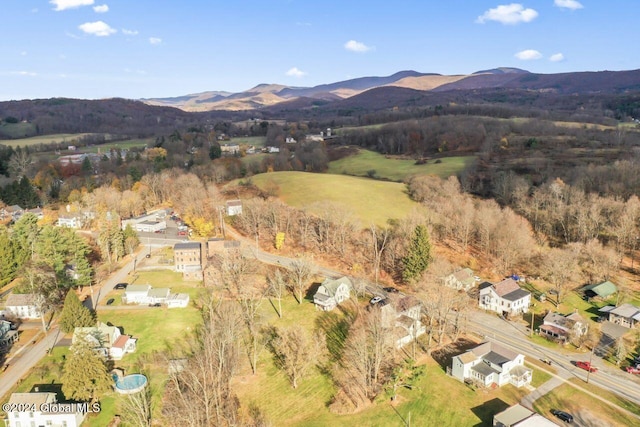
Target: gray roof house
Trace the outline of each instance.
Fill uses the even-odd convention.
[[[450,374],[461,381],[473,382],[486,387],[495,384],[499,386],[509,383],[517,387],[521,387],[531,383],[532,371],[524,366],[524,355],[515,352],[492,342],[485,342],[466,352],[453,357]]]
[[[353,287],[351,281],[345,276],[335,280],[327,278],[322,282],[314,296],[314,303],[316,307],[325,311],[333,310],[336,306],[346,300],[350,297],[350,292]]]
[[[640,321],[640,308],[628,303],[626,303],[617,307],[613,306],[606,306],[600,309],[599,311],[607,316],[609,321],[616,324],[629,328],[635,327]]]
[[[550,339],[560,341],[567,341],[573,333],[574,336],[582,336],[586,334],[588,330],[588,324],[583,317],[579,315],[576,310],[576,312],[565,315],[555,312],[550,312],[546,315],[540,328],[540,334]]]
[[[19,318],[30,318],[32,319],[39,318],[41,313],[37,306],[37,296],[34,294],[17,294],[11,293],[7,298],[5,306],[5,312],[13,315]]]
[[[479,296],[479,304],[480,308],[496,312],[500,314],[515,315],[528,312],[529,305],[531,300],[531,293],[520,288],[517,282],[511,278],[507,278],[495,284],[487,282],[482,283],[479,287],[480,291]]]
[[[516,404],[493,416],[493,427],[555,427],[558,425],[553,422],[525,407],[519,404]]]

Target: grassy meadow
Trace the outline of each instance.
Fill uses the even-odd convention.
[[[368,226],[371,222],[383,226],[390,218],[402,218],[408,215],[418,204],[410,199],[406,192],[405,184],[341,175],[304,173],[306,172],[273,172],[256,175],[251,178],[252,182],[259,187],[263,188],[268,185],[276,184],[279,188],[279,196],[285,203],[298,208],[305,208],[319,201],[330,201],[344,206],[353,213],[363,226]]]
[[[33,145],[57,143],[63,143],[72,145],[77,142],[79,138],[89,135],[88,133],[82,133],[80,134],[58,134],[37,136],[12,140],[8,140],[2,141],[2,144],[14,147],[23,147]]]
[[[358,154],[350,156],[329,163],[329,174],[342,174],[360,176],[368,176],[371,171],[375,171],[374,177],[386,179],[394,181],[402,181],[412,175],[422,174],[435,175],[444,178],[454,175],[460,172],[473,161],[474,156],[447,157],[439,159],[441,163],[438,163],[434,160],[429,160],[426,164],[420,165],[415,165],[415,160],[388,158],[381,154],[367,150],[359,150]]]

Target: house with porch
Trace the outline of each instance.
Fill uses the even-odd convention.
[[[353,287],[350,279],[345,276],[338,279],[325,279],[319,287],[317,291],[314,295],[314,303],[317,308],[326,311],[331,311],[338,305],[350,298],[350,293]]]
[[[137,339],[133,338],[128,335],[123,335],[118,327],[109,325],[99,322],[97,326],[93,327],[79,327],[75,328],[72,340],[73,344],[79,339],[86,339],[106,357],[116,360],[120,360],[127,353],[131,353],[135,352]]]
[[[606,306],[598,310],[611,322],[627,328],[633,328],[640,323],[640,308],[628,303],[626,303],[619,306]]]
[[[473,272],[470,268],[465,268],[455,272],[444,278],[445,285],[449,287],[457,290],[461,290],[468,291],[475,285],[476,281]]]
[[[11,328],[11,322],[4,320],[0,320],[0,349],[7,347],[14,343],[18,338],[18,331]]]
[[[7,298],[4,311],[9,315],[12,315],[18,318],[27,319],[36,319],[41,317],[41,313],[37,305],[37,296],[34,294],[17,294],[11,293]]]
[[[453,377],[461,381],[475,383],[485,387],[511,384],[517,387],[522,387],[530,384],[532,377],[532,371],[524,366],[524,355],[515,352],[493,342],[486,342],[459,355],[453,357],[450,373]]]
[[[551,340],[565,342],[570,339],[571,336],[579,337],[585,335],[588,331],[588,324],[582,316],[580,316],[576,310],[575,312],[565,315],[555,312],[549,312],[545,317],[539,331],[540,335],[544,336]]]
[[[395,348],[400,348],[414,340],[426,332],[426,327],[422,322],[422,306],[418,300],[411,296],[403,296],[389,295],[386,299],[388,303],[380,308],[382,325],[385,327],[394,329],[395,343]]]
[[[517,282],[511,278],[507,278],[495,284],[487,282],[482,283],[479,287],[479,304],[480,308],[498,313],[502,315],[517,315],[523,313],[527,313],[531,300],[531,293],[520,288]]]

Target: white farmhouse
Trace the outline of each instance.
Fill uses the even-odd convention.
[[[5,312],[18,318],[33,319],[40,318],[41,313],[36,304],[37,296],[34,294],[15,294],[11,293],[8,297],[5,306]]]
[[[16,407],[33,409],[33,411],[26,410],[16,411],[8,411],[5,421],[7,427],[24,427],[39,426],[62,427],[79,427],[82,423],[87,413],[92,406],[84,403],[59,403],[56,398],[56,394],[51,392],[34,392],[30,393],[12,393],[8,403],[8,408]]]
[[[335,280],[329,279],[330,278],[325,279],[318,289],[314,296],[314,303],[316,307],[324,311],[329,311],[334,309],[338,305],[349,298],[352,287],[351,281],[345,276]]]
[[[517,387],[521,387],[531,383],[532,371],[524,366],[524,356],[492,342],[486,342],[462,354],[455,356],[452,360],[451,375],[461,381],[470,381],[486,387],[493,385],[501,386],[507,384],[511,384]]]
[[[479,287],[480,291],[479,296],[479,304],[480,308],[498,313],[502,315],[515,315],[528,312],[531,299],[531,293],[520,288],[516,281],[511,278],[508,278],[498,283],[494,284],[487,282],[482,283]]]

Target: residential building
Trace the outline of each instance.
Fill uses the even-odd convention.
[[[582,316],[580,316],[576,310],[575,312],[565,315],[555,312],[550,312],[546,315],[540,328],[540,335],[547,337],[547,338],[560,341],[565,342],[571,338],[571,336],[579,337],[585,335],[588,330],[588,324]]]
[[[470,268],[464,268],[453,273],[446,277],[445,277],[444,281],[445,285],[449,287],[454,289],[468,291],[475,285],[476,281],[473,272]]]
[[[41,313],[37,306],[37,296],[34,294],[18,294],[10,293],[6,301],[5,308],[5,312],[16,317],[20,318],[33,319],[40,318]]]
[[[557,427],[557,425],[548,419],[519,404],[516,404],[495,415],[493,419],[493,427]]]
[[[479,296],[479,306],[483,309],[493,311],[502,315],[515,315],[527,312],[531,301],[531,293],[520,288],[517,282],[511,278],[507,278],[500,282],[495,284],[487,282],[482,283],[479,287],[480,291]]]
[[[606,299],[617,292],[617,286],[613,283],[609,281],[606,281],[601,283],[588,285],[583,288],[584,293],[587,298],[595,298]]]
[[[39,208],[28,209],[24,212],[26,213],[30,213],[34,215],[35,215],[38,220],[42,220],[44,218],[44,214],[43,209],[38,207]]]
[[[222,145],[221,146],[221,151],[223,155],[235,155],[239,153],[240,151],[240,146],[237,144],[224,144]]]
[[[112,326],[99,322],[97,326],[93,327],[79,327],[75,328],[72,340],[73,344],[79,339],[86,339],[90,342],[106,357],[116,360],[120,360],[127,353],[135,353],[137,340],[128,335],[123,335],[118,327]]]
[[[123,303],[128,304],[137,304],[141,305],[158,304],[163,304],[170,308],[187,307],[190,299],[189,295],[184,293],[172,294],[169,288],[153,288],[149,284],[145,285],[131,285],[127,286],[122,299]]]
[[[324,311],[330,311],[350,297],[350,292],[353,287],[351,282],[346,276],[335,280],[327,278],[322,282],[314,296],[314,303],[316,307]]]
[[[419,301],[415,298],[411,296],[402,296],[390,295],[386,298],[387,304],[381,307],[381,319],[383,327],[389,327],[394,329],[395,343],[396,348],[400,348],[416,339],[418,337],[426,332],[426,327],[422,323],[421,319],[422,315],[422,307]]]
[[[237,215],[242,214],[242,201],[240,200],[230,200],[226,202],[226,208],[228,217],[229,216],[233,216]]]
[[[32,408],[33,411],[24,410],[20,411],[7,412],[7,417],[5,421],[7,427],[33,427],[37,426],[58,427],[79,427],[82,423],[86,415],[92,408],[91,404],[58,402],[55,393],[49,392],[32,392],[30,393],[12,393],[8,403],[9,408],[13,407],[22,408]]]
[[[24,213],[24,209],[17,205],[10,205],[12,206],[7,206],[1,209],[0,210],[0,219],[4,220],[8,219],[13,221],[17,221]]]
[[[599,311],[609,318],[607,319],[613,323],[628,328],[632,328],[638,325],[640,321],[640,308],[629,303],[625,303],[617,307],[613,306],[606,306],[600,309]]]
[[[202,246],[200,242],[184,242],[174,244],[174,267],[177,272],[182,272],[184,280],[203,280],[203,267],[205,263],[205,258],[202,250]]]
[[[11,326],[11,322],[3,320],[0,320],[0,349],[9,346],[13,343],[18,340],[18,331],[12,330]]]
[[[450,373],[453,377],[463,381],[475,383],[485,387],[509,384],[520,387],[530,384],[532,376],[532,371],[524,366],[524,356],[501,346],[493,342],[486,342],[466,352],[453,357]]]
[[[83,219],[83,215],[76,213],[60,213],[56,225],[59,227],[82,228],[84,222]]]

